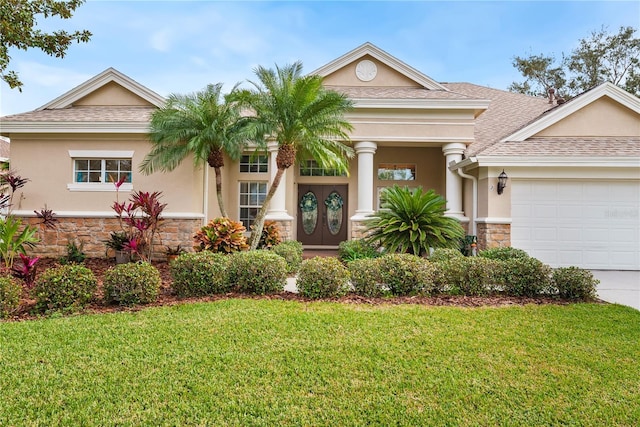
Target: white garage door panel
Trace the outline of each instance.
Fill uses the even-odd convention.
[[[520,248],[554,267],[575,265],[583,268],[619,270],[640,270],[640,182],[617,182],[569,181],[561,182],[526,180],[512,180],[512,246]]]

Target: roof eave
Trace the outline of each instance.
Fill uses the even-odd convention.
[[[612,156],[608,157],[584,156],[522,156],[512,155],[508,156],[492,155],[490,156],[476,155],[478,166],[485,167],[555,167],[605,167],[640,168],[640,156]]]
[[[1,135],[9,137],[13,133],[54,133],[58,134],[65,133],[148,133],[148,122],[112,122],[106,123],[102,122],[85,122],[81,123],[75,122],[61,122],[6,122],[2,124],[2,128]]]
[[[397,109],[447,109],[470,110],[474,110],[476,116],[488,108],[490,101],[486,100],[465,99],[461,100],[441,99],[397,99],[365,98],[350,98],[354,103],[355,108],[370,109],[378,109],[382,108]]]

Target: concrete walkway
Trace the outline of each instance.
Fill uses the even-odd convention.
[[[597,294],[599,298],[607,302],[616,303],[632,307],[636,309],[640,310],[640,271],[616,271],[592,270],[594,277],[601,281],[597,288]]]

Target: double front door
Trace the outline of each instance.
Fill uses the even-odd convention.
[[[297,238],[304,245],[320,245],[335,246],[347,239],[347,185],[316,185],[298,184],[298,193]]]

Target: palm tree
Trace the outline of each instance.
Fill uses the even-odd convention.
[[[255,89],[243,91],[240,96],[254,112],[251,123],[256,140],[264,142],[264,138],[274,139],[278,145],[276,164],[278,169],[261,208],[256,216],[249,244],[252,250],[257,247],[261,235],[267,209],[285,171],[298,161],[312,159],[322,166],[348,172],[348,158],[353,157],[353,149],[344,143],[350,141],[347,132],[353,128],[345,118],[345,113],[353,107],[352,102],[343,94],[322,87],[322,77],[315,75],[302,76],[302,63],[298,61],[291,65],[269,69],[260,66],[254,70],[259,82],[250,82]]]
[[[142,173],[150,174],[158,170],[165,172],[174,170],[187,156],[193,155],[196,166],[205,162],[215,170],[217,199],[222,217],[227,217],[222,195],[222,182],[221,169],[224,165],[224,153],[234,160],[239,159],[248,141],[246,130],[246,118],[242,117],[239,104],[232,101],[229,95],[222,97],[222,83],[208,85],[203,91],[187,95],[171,94],[164,106],[153,113],[150,121],[149,138],[154,146],[144,159],[139,168]],[[237,84],[232,91],[236,90]]]
[[[366,221],[367,233],[367,241],[383,246],[389,252],[409,253],[420,256],[429,252],[430,248],[459,248],[460,241],[465,235],[464,230],[457,219],[445,216],[446,206],[446,200],[433,190],[423,191],[422,187],[412,189],[395,185],[384,190],[381,195],[382,209],[376,213],[374,217]]]

